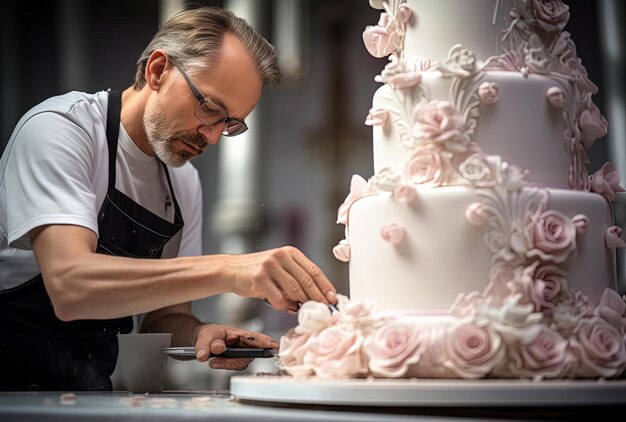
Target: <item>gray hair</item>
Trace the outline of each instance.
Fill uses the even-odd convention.
[[[204,67],[214,59],[220,52],[225,34],[229,33],[234,35],[242,42],[256,66],[264,86],[278,84],[282,78],[282,74],[279,68],[275,48],[259,34],[243,19],[236,16],[230,11],[214,7],[203,7],[195,9],[181,11],[171,17],[155,35],[138,60],[134,86],[135,91],[141,89],[146,85],[145,72],[148,57],[157,49],[164,49],[172,59],[192,72]]]

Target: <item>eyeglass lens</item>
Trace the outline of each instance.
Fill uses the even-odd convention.
[[[246,129],[245,125],[238,121],[228,117],[226,112],[217,106],[214,106],[208,101],[199,106],[196,111],[197,118],[208,125],[214,125],[225,121],[225,126],[223,134],[227,136],[233,136],[244,132]]]

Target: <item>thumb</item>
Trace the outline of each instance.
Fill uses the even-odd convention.
[[[218,354],[223,352],[226,346],[225,344],[226,332],[221,328],[211,330],[211,329],[200,330],[195,344],[196,354],[196,359],[202,362],[207,361],[211,353]]]

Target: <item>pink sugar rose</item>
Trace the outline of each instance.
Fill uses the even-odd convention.
[[[341,309],[341,313],[348,316],[360,318],[365,317],[370,317],[375,312],[376,308],[376,303],[371,301],[355,301],[346,303]]]
[[[384,126],[388,118],[388,111],[383,109],[379,109],[371,108],[369,111],[365,121],[365,125],[372,126]]]
[[[538,267],[534,275],[536,298],[536,304],[545,309],[545,308],[552,309],[562,296],[562,293],[567,291],[567,271],[556,265],[552,264],[545,264]]]
[[[568,351],[568,342],[558,332],[545,327],[530,344],[519,344],[519,348],[516,351],[519,366],[518,370],[520,375],[529,377],[558,378],[566,373],[574,361],[574,356]]]
[[[349,262],[351,256],[350,252],[351,252],[349,243],[346,239],[342,239],[337,245],[333,247],[332,252],[336,259],[342,262]]]
[[[485,224],[487,216],[486,209],[487,207],[483,204],[479,202],[476,202],[469,205],[466,209],[465,216],[468,222],[474,226],[479,227]]]
[[[308,350],[307,343],[310,337],[310,334],[306,334],[298,335],[292,327],[280,340],[280,362],[281,366],[286,367],[301,365],[304,363],[303,359],[305,354]]]
[[[560,0],[532,0],[532,13],[535,18],[536,28],[548,33],[553,33],[562,31],[570,18],[569,7]]]
[[[338,319],[339,323],[344,323],[348,324],[356,329],[369,333],[374,327],[379,325],[384,320],[377,312],[376,302],[363,300],[361,301],[348,302],[338,307],[340,312],[332,315]]]
[[[367,26],[363,34],[363,39],[365,46],[370,54],[375,57],[380,58],[387,56],[397,49],[399,41],[395,24],[390,16],[383,12],[380,16],[379,23],[375,26]]]
[[[559,303],[560,293],[566,294],[566,281],[565,276],[567,273],[555,265],[549,264],[542,265],[541,261],[536,260],[529,265],[516,267],[513,272],[511,279],[507,283],[507,287],[510,292],[515,295],[519,295],[518,301],[522,304],[531,304],[534,312],[545,312],[552,313],[552,309]]]
[[[418,363],[425,348],[425,344],[426,338],[418,328],[412,322],[392,321],[382,326],[374,333],[369,337],[365,345],[365,352],[369,360],[368,364],[371,371],[374,375],[389,378],[399,378],[404,376],[410,366]]]
[[[337,220],[337,224],[347,224],[347,217],[349,209],[353,203],[364,196],[367,191],[368,185],[367,181],[359,175],[353,175],[351,181],[350,187],[350,191],[343,203],[338,210]]]
[[[527,256],[532,257],[536,256],[545,261],[551,261],[557,263],[565,262],[576,249],[576,228],[570,219],[559,211],[553,210],[549,210],[544,212],[535,220],[533,228],[533,246],[535,247],[527,252]]]
[[[328,326],[332,323],[331,317],[331,313],[327,305],[317,301],[309,300],[302,304],[298,312],[298,326],[295,327],[295,333],[300,334],[307,334],[319,332]]]
[[[595,173],[589,178],[590,182],[590,188],[592,192],[598,193],[610,201],[615,201],[617,192],[624,192],[624,188],[620,187],[620,175],[614,168],[610,162],[606,162],[602,167],[602,168]]]
[[[607,229],[605,236],[605,244],[607,248],[613,250],[619,248],[626,248],[626,242],[621,238],[623,231],[622,227],[616,226],[612,226]]]
[[[396,223],[388,223],[381,228],[381,237],[387,242],[395,246],[401,243],[405,236],[405,228],[400,225]]]
[[[444,151],[440,152],[421,149],[412,154],[405,164],[404,173],[405,178],[409,184],[425,186],[441,186],[446,182],[451,170],[451,153]]]
[[[409,203],[416,199],[417,195],[416,190],[413,186],[409,185],[398,185],[393,192],[393,196],[397,201],[405,203]]]
[[[610,378],[618,376],[623,372],[626,367],[626,348],[623,337],[617,329],[602,319],[596,317],[582,322],[576,334],[576,338],[572,340],[571,346],[574,352],[578,356],[580,363],[574,370],[574,375],[581,377],[599,377]]]
[[[608,123],[606,119],[595,104],[591,103],[590,107],[584,110],[580,115],[578,122],[579,127],[581,131],[581,141],[586,149],[590,148],[593,143],[597,138],[601,138],[607,134],[608,128]]]
[[[448,329],[446,340],[446,354],[443,365],[462,378],[478,378],[487,376],[496,366],[502,364],[506,355],[506,351],[500,335],[488,326],[479,325],[470,319],[466,319],[459,322]]]
[[[548,101],[553,107],[558,108],[562,108],[565,106],[566,100],[565,94],[561,88],[556,86],[553,86],[548,89],[546,93],[546,97]]]
[[[460,112],[455,108],[453,104],[447,101],[432,101],[424,105],[418,104],[413,111],[413,116],[415,123],[413,130],[413,136],[419,144],[433,145],[441,145],[450,151],[458,153],[462,153],[466,151],[469,143],[469,139],[465,132],[465,126],[463,118]]]
[[[355,330],[351,326],[335,325],[320,332],[310,343],[309,353],[307,353],[304,359],[304,363],[312,366],[316,374],[323,378],[332,378],[355,377],[367,374],[367,363],[362,348],[363,342],[363,338],[360,332]]]
[[[500,91],[498,83],[485,81],[486,82],[481,83],[477,90],[479,97],[483,103],[488,104],[495,104],[498,100]]]

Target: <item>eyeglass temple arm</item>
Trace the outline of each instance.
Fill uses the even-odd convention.
[[[205,102],[205,97],[201,94],[199,90],[180,65],[174,60],[170,57],[170,61],[174,64],[181,73],[185,79],[192,92],[196,98],[201,104]]]

